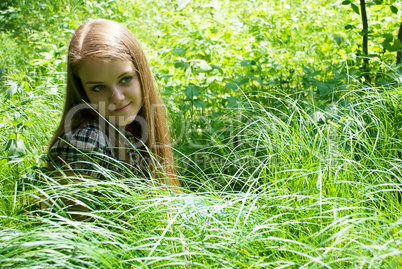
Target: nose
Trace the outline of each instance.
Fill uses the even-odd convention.
[[[124,95],[123,90],[118,87],[115,86],[111,88],[111,99],[115,101],[123,100],[125,96]]]

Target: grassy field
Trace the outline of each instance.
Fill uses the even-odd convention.
[[[200,1],[140,1],[16,0],[0,3],[0,141],[3,148],[0,157],[0,268],[379,268],[402,268],[402,108],[401,73],[395,65],[395,52],[385,50],[385,42],[395,44],[402,5],[394,0],[368,6],[370,66],[363,67],[360,17],[343,1],[238,1],[234,0]],[[83,21],[99,17],[116,20],[126,25],[140,40],[152,66],[156,81],[167,107],[177,166],[184,189],[183,194],[174,195],[134,177],[127,180],[119,180],[109,175],[107,180],[69,178],[69,185],[61,185],[43,171],[43,159],[47,144],[60,119],[65,89],[66,50],[72,33]],[[58,202],[62,197],[80,201],[91,208],[87,221],[73,221]],[[40,201],[47,203],[53,210],[41,210],[36,205]]]

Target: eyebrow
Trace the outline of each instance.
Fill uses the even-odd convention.
[[[129,73],[134,72],[134,70],[130,71],[127,71],[118,76],[118,79],[122,78],[124,76]],[[89,81],[84,84],[101,84],[104,82],[91,81]]]

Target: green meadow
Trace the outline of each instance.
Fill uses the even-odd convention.
[[[244,0],[153,0],[136,1],[132,0],[3,0],[0,4],[0,198],[0,268],[323,268],[402,268],[402,70],[395,62],[397,50],[402,48],[397,36],[401,21],[402,3],[391,0],[366,2],[369,32],[362,31],[360,1]],[[151,64],[156,83],[166,106],[178,173],[183,189],[182,194],[174,195],[157,185],[145,183],[139,178],[119,179],[102,170],[107,180],[67,177],[68,184],[61,184],[46,173],[44,161],[47,145],[60,120],[64,99],[66,82],[66,50],[72,34],[78,26],[92,18],[106,18],[125,24],[140,41]],[[61,198],[76,200],[91,208],[85,221],[77,221],[65,212]],[[368,36],[368,54],[364,53],[362,41],[364,35]],[[47,204],[46,210],[37,205]]]

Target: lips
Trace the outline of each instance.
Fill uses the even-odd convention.
[[[129,104],[122,106],[119,107],[113,110],[109,110],[114,113],[119,113],[124,111],[130,106],[131,102]]]

